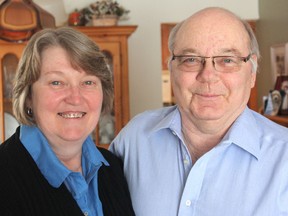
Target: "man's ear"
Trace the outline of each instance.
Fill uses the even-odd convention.
[[[256,77],[257,73],[256,72],[252,72],[251,74],[251,78],[250,87],[253,88],[255,86],[256,82]]]
[[[258,70],[258,59],[256,55],[254,53],[251,57],[251,60],[250,60],[252,64],[252,72],[256,73]]]

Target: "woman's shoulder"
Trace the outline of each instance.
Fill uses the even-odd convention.
[[[97,148],[103,156],[108,163],[109,163],[110,167],[113,166],[111,167],[115,166],[119,166],[122,167],[122,161],[115,155],[111,152],[106,149],[101,147],[97,147]]]

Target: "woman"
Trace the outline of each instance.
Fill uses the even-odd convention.
[[[89,215],[93,216],[108,215],[134,215],[127,185],[122,170],[122,164],[114,155],[103,149],[97,149],[90,135],[97,125],[100,114],[110,112],[112,107],[113,93],[112,75],[103,55],[96,44],[85,35],[71,28],[65,27],[56,29],[46,29],[37,33],[29,40],[19,64],[13,91],[13,110],[16,118],[21,124],[13,135],[0,146],[0,215],[58,215]]]

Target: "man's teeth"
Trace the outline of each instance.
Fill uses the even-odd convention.
[[[85,113],[83,112],[81,113],[59,113],[59,115],[65,118],[72,118],[70,119],[75,118],[79,118],[83,117]]]

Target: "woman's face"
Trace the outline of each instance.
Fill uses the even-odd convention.
[[[81,144],[90,134],[96,126],[101,112],[103,97],[101,82],[98,77],[88,74],[84,71],[75,69],[71,66],[69,58],[65,50],[60,47],[51,47],[43,51],[41,56],[42,62],[41,73],[39,78],[32,86],[32,93],[31,100],[27,103],[32,109],[36,123],[48,140],[51,146],[58,148],[62,145],[71,144]]]

